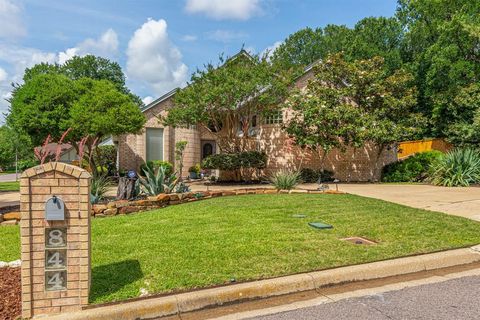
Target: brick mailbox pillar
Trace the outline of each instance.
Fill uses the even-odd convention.
[[[90,283],[90,204],[89,200],[90,180],[90,173],[78,167],[62,163],[53,162],[27,169],[22,175],[20,183],[21,199],[21,246],[22,317],[27,318],[43,315],[79,310],[88,303],[88,298]]]

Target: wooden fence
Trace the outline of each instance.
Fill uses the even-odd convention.
[[[397,155],[399,159],[405,158],[413,154],[426,151],[435,150],[445,152],[453,148],[451,144],[442,139],[424,139],[426,140],[409,141],[405,141],[400,143],[398,147],[398,151]]]

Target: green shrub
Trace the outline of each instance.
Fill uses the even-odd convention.
[[[382,181],[387,182],[419,182],[424,181],[428,178],[431,166],[436,161],[443,156],[443,153],[439,151],[433,150],[434,151],[421,152],[407,158],[388,165],[383,168],[382,175]]]
[[[231,154],[218,154],[212,155],[206,158],[202,162],[202,168],[207,169],[217,169],[221,170],[230,171],[237,170],[241,168],[245,168],[262,169],[266,167],[267,160],[267,156],[265,153],[256,151],[248,151],[244,152]]]
[[[153,160],[155,161],[148,161],[140,166],[140,173],[143,175],[148,166],[152,171],[156,171],[159,167],[164,167],[166,171],[166,174],[171,175],[173,172],[173,164],[167,161],[157,160]]]
[[[323,170],[323,173],[319,168],[318,170],[310,168],[305,168],[301,169],[301,178],[303,182],[308,183],[317,183],[319,179],[320,178],[321,178],[321,182],[327,182],[332,181],[334,180],[333,175],[334,177],[334,172],[327,170]]]
[[[468,186],[471,184],[475,184],[480,182],[480,151],[474,149],[466,148],[464,149],[456,149],[447,153],[447,154],[435,162],[432,166],[432,177],[431,179],[433,184],[451,187],[456,186]]]
[[[90,195],[91,203],[96,203],[100,200],[104,199],[109,187],[112,185],[110,180],[108,176],[106,174],[102,174],[100,175],[94,176],[91,181],[91,188]]]
[[[97,165],[97,169],[100,172],[106,172],[110,176],[116,175],[116,169],[117,151],[115,146],[111,146],[107,145],[107,146],[97,146],[97,152],[94,153],[94,160]],[[100,171],[99,169],[98,167],[100,167]]]
[[[277,190],[290,190],[294,188],[297,184],[301,182],[301,176],[300,172],[290,172],[281,170],[274,173],[270,176],[270,180]]]
[[[196,173],[197,175],[200,174],[201,169],[200,164],[196,164],[195,166],[190,167],[188,171],[191,173]]]
[[[140,176],[136,183],[138,188],[141,193],[149,196],[153,196],[157,195],[161,193],[168,193],[172,192],[175,186],[176,176],[168,173],[168,167],[160,165],[155,171],[152,167],[147,165],[144,170],[145,178]]]
[[[18,161],[18,170],[20,171],[24,171],[29,168],[33,167],[39,164],[40,163],[36,160],[22,160]],[[15,168],[15,166],[13,166],[13,171]]]

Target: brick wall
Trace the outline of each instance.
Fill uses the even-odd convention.
[[[62,163],[50,163],[28,169],[22,175],[20,183],[21,221],[22,316],[26,318],[41,315],[78,310],[88,304],[90,277],[90,205],[89,201],[90,173],[80,168]],[[66,289],[57,291],[46,291],[46,272],[45,268],[46,254],[46,228],[64,228],[66,232],[66,260]],[[64,201],[66,221],[45,221],[45,203],[53,194]]]

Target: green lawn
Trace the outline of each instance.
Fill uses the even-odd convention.
[[[411,208],[378,200],[351,195],[286,195],[254,195],[218,198],[175,206],[149,212],[103,219],[94,219],[92,223],[92,238],[93,242],[91,302],[97,303],[137,297],[142,287],[152,293],[162,293],[228,283],[232,279],[243,281],[284,275],[435,251],[468,246],[480,243],[480,223],[453,216]],[[18,227],[1,227],[0,232],[0,261],[19,258]],[[349,236],[361,236],[380,242],[374,246],[360,246],[338,240]],[[306,225],[314,220],[334,224],[334,229],[321,231]],[[293,214],[307,214],[307,218],[293,218]]]
[[[0,182],[0,192],[6,192],[15,191],[19,191],[19,182]]]

